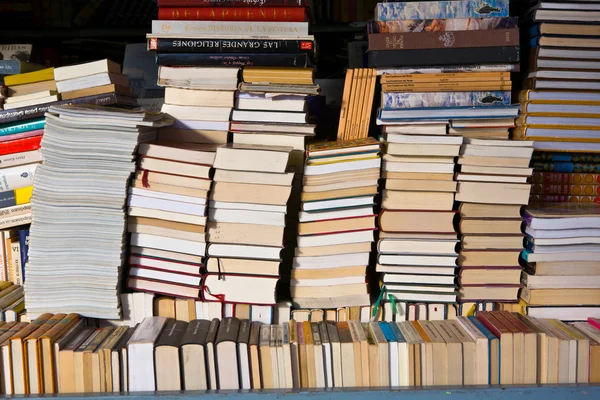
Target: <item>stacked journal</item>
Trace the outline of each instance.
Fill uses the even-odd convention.
[[[154,140],[156,136],[156,127],[171,123],[164,120],[162,115],[96,106],[52,106],[47,114],[43,146],[44,163],[38,167],[35,178],[35,189],[32,203],[34,218],[32,222],[26,285],[26,300],[28,315],[32,318],[48,311],[61,312],[75,312],[88,316],[115,319],[120,318],[119,293],[127,246],[125,206],[130,175],[135,171],[135,152],[139,143]]]
[[[527,182],[532,170],[528,167],[533,150],[530,142],[504,140],[466,138],[458,161],[461,171],[455,176],[458,183],[456,199],[462,203],[459,208],[461,220],[459,225],[462,236],[462,244],[458,264],[461,268],[459,276],[461,301],[517,301],[520,273],[519,256],[523,246],[523,236],[521,230],[522,220],[520,214],[521,206],[528,203],[531,185]]]
[[[455,158],[459,153],[463,140],[461,136],[446,136],[445,126],[435,129],[422,129],[418,126],[391,126],[383,136],[385,151],[382,174],[385,182],[381,206],[380,228],[382,232],[378,246],[378,262],[377,271],[383,273],[383,286],[399,302],[450,303],[456,302],[455,272],[458,240],[453,222],[456,214],[453,208],[457,184],[454,180]]]
[[[201,276],[202,258],[205,254],[206,240],[205,236],[207,200],[212,181],[210,173],[215,157],[216,145],[170,142],[153,142],[141,144],[138,150],[139,157],[138,170],[129,190],[128,230],[131,234],[130,278],[128,284],[130,289],[168,294],[179,297],[190,298],[199,298]]]
[[[350,306],[366,306],[371,305],[365,275],[370,258],[375,226],[374,204],[378,189],[378,181],[381,161],[380,156],[380,143],[372,138],[349,141],[340,141],[309,145],[304,173],[301,211],[299,215],[298,241],[293,266],[291,285],[291,293],[294,306],[300,308],[320,308],[327,309]]]

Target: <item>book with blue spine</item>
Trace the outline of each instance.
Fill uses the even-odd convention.
[[[476,91],[474,92],[426,92],[422,93],[400,92],[382,92],[381,106],[386,109],[392,109],[436,107],[480,106],[485,107],[500,105],[511,105],[511,91]]]
[[[38,119],[32,120],[25,122],[19,122],[11,123],[4,125],[0,127],[0,136],[4,136],[14,134],[36,130],[43,129],[45,125],[45,118]]]
[[[28,261],[29,237],[30,232],[29,229],[22,229],[18,231],[20,245],[21,265],[23,283],[25,280],[26,265]]]
[[[385,337],[388,342],[397,342],[396,337],[392,330],[391,325],[394,323],[390,323],[381,321],[380,320],[379,325]]]
[[[375,12],[375,20],[380,21],[401,20],[424,19],[449,18],[475,18],[498,17],[509,17],[509,0],[448,0],[446,1],[399,2],[378,3]]]
[[[497,349],[497,354],[500,355],[500,342],[497,336],[496,336],[482,323],[474,316],[469,316],[468,318],[488,339],[489,344],[488,349],[488,359],[491,363],[492,358],[493,342],[496,342]],[[500,382],[500,358],[498,355],[498,362],[497,371],[498,375],[496,381],[496,382]],[[492,375],[491,377],[492,370],[491,365],[488,369],[489,373],[489,382],[492,383]]]
[[[399,343],[404,343],[406,342],[406,338],[405,340],[404,336],[399,328],[396,323],[392,323],[391,322],[390,327],[395,337],[395,340]]]
[[[398,109],[394,109],[380,108],[378,112],[378,119],[384,122],[409,121],[426,119],[433,120],[464,119],[483,118],[487,119],[500,118],[517,118],[521,106],[517,105],[499,105],[483,107],[429,107]]]
[[[25,62],[24,61],[8,59],[9,60],[0,60],[0,75],[11,75],[24,73],[31,72],[43,69],[43,66],[37,64]]]

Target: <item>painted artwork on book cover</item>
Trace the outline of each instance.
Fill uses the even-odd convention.
[[[445,19],[428,19],[422,20],[418,19],[379,21],[370,21],[368,24],[369,33],[399,33],[422,32],[470,31],[504,29],[512,29],[518,27],[518,18],[509,18],[495,17],[493,18],[467,18]]]
[[[419,108],[432,107],[448,107],[471,106],[486,106],[511,105],[511,91],[479,91],[477,92],[447,92],[415,93],[393,92],[386,92],[382,93],[382,107],[386,109],[399,109],[419,107]]]
[[[456,18],[509,17],[509,0],[451,0],[449,1],[400,2],[388,3],[379,3],[376,8],[376,20],[381,21],[419,19]]]

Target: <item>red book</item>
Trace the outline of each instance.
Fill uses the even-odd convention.
[[[161,7],[251,7],[249,6],[258,7],[280,7],[284,6],[289,7],[309,7],[309,0],[158,0],[158,6]]]
[[[192,20],[215,21],[254,21],[289,22],[305,22],[305,9],[301,7],[196,7],[182,7],[166,8],[164,7],[159,9],[158,16],[158,20]]]
[[[10,154],[30,151],[39,149],[42,139],[42,135],[37,136],[20,139],[13,140],[2,142],[0,144],[0,155],[5,155]]]
[[[492,333],[500,339],[500,384],[513,384],[513,333],[489,312],[482,311],[477,313],[477,319],[481,321]]]
[[[596,318],[589,317],[587,321],[588,323],[589,324],[598,329],[600,329],[600,319]]]

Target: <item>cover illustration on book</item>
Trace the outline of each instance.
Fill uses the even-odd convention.
[[[435,1],[392,3],[378,3],[376,10],[376,20],[381,21],[416,19],[457,18],[501,17],[509,17],[509,0],[449,0],[447,1]]]
[[[518,18],[511,18],[495,17],[493,18],[468,18],[446,19],[439,18],[437,19],[413,19],[401,20],[379,21],[368,21],[368,33],[398,33],[421,32],[469,31],[501,29],[510,29],[518,27]]]
[[[388,109],[398,109],[420,107],[447,107],[470,106],[484,106],[507,105],[511,104],[511,91],[481,91],[479,92],[442,92],[420,93],[390,92],[386,92],[382,93],[382,107]]]

